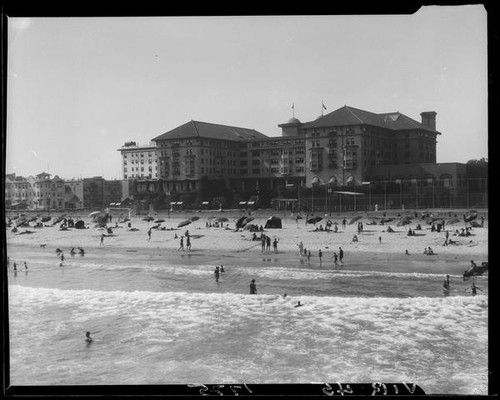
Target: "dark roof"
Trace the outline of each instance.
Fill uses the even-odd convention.
[[[394,130],[398,130],[421,129],[439,134],[439,132],[424,125],[399,112],[385,113],[378,114],[348,106],[344,106],[313,121],[302,124],[302,128],[314,128],[336,126],[344,126],[364,124]]]
[[[243,141],[268,138],[269,137],[253,129],[216,124],[197,121],[190,121],[172,130],[154,138],[152,141],[157,141],[171,139],[177,139],[199,137],[224,140]]]

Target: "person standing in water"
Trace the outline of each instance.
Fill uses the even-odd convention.
[[[255,283],[255,279],[252,279],[251,283],[250,284],[250,294],[257,294],[257,288]]]
[[[87,331],[86,334],[85,340],[87,343],[91,343],[93,340],[94,339],[90,336],[90,332]]]
[[[218,284],[220,276],[220,271],[218,265],[214,271],[215,280]]]

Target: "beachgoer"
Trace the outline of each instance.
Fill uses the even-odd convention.
[[[271,239],[268,235],[266,238],[266,252],[270,252],[271,244]]]
[[[296,308],[302,306],[304,305],[299,302],[301,301],[298,301],[296,305],[294,307]]]
[[[103,243],[105,235],[103,233],[101,236],[100,242],[100,246],[103,246]]]
[[[342,248],[340,246],[339,249],[339,260],[342,264],[343,262],[344,252]]]
[[[446,277],[443,283],[443,287],[445,290],[449,290],[450,288],[450,275],[446,275]]]
[[[252,279],[251,283],[250,284],[250,294],[257,294],[257,288],[255,283],[255,279]]]
[[[214,271],[215,279],[217,283],[219,281],[220,273],[218,265]]]
[[[352,241],[353,242],[358,242],[358,238],[357,235],[354,235]]]
[[[223,273],[225,272],[223,265],[221,265],[220,268],[220,272]]]
[[[17,265],[15,261],[13,264],[13,270],[16,271],[17,271]]]
[[[262,235],[261,238],[261,252],[264,253],[265,251],[266,242],[266,238],[265,235]]]
[[[178,250],[180,250],[184,251],[184,236],[181,236],[180,242],[180,246]]]
[[[152,231],[150,227],[147,233],[148,235],[148,241],[150,241],[151,237],[151,236]]]
[[[320,262],[320,266],[322,262],[322,253],[321,249],[319,249],[318,254]]]
[[[334,265],[337,265],[338,256],[336,252],[335,251],[333,255],[334,261]]]
[[[87,343],[91,343],[93,340],[94,339],[90,336],[90,332],[86,332],[85,340]]]
[[[65,257],[64,259],[64,253],[61,253],[60,260],[61,258],[61,262],[64,262]]]
[[[28,270],[28,267],[26,262],[24,262],[25,271],[26,270]]]
[[[405,254],[407,255],[411,255],[410,254],[406,248]]]
[[[308,250],[307,255],[308,263],[310,260],[311,254],[310,250]]]
[[[303,254],[304,246],[303,247],[303,242],[301,241],[298,246],[299,248],[299,253],[302,257]]]
[[[277,244],[278,246],[278,240],[276,237],[273,242],[273,249],[275,253],[278,251]]]
[[[476,263],[472,260],[470,262],[470,268],[473,269],[477,267]]]

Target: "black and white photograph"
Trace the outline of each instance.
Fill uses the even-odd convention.
[[[6,388],[75,387],[181,385],[192,395],[256,395],[264,384],[290,391],[290,385],[313,384],[317,395],[372,394],[488,395],[490,386],[488,246],[488,10],[481,4],[422,7],[409,14],[119,16],[6,16],[4,175],[4,296],[8,318],[4,334],[7,352]]]

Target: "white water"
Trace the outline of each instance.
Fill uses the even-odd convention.
[[[213,278],[213,264],[174,265],[162,259],[154,259],[138,262],[136,258],[116,257],[103,261],[89,256],[68,258],[64,267],[59,267],[54,255],[33,257],[25,251],[30,271],[9,272],[10,379],[12,385],[62,385],[212,383],[279,383],[324,382],[415,382],[427,393],[446,393],[469,394],[487,385],[488,315],[487,277],[477,278],[477,284],[485,291],[474,297],[464,291],[470,283],[463,282],[460,275],[452,275],[452,293],[444,298],[441,288],[443,274],[368,271],[354,265],[340,269],[322,269],[297,266],[227,267],[218,285]],[[248,282],[257,279],[259,295],[248,296]],[[86,330],[91,332],[95,342],[88,345],[83,341]],[[294,308],[298,300],[303,307]]]

